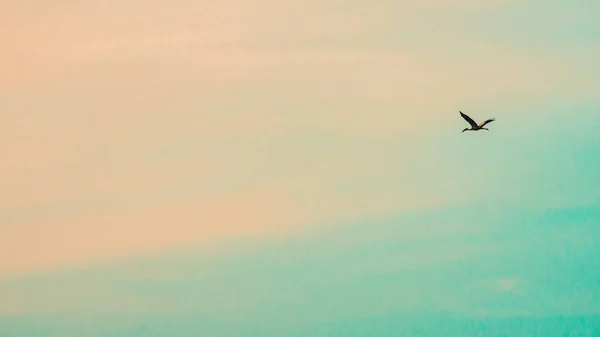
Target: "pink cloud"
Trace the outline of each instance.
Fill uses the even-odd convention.
[[[0,215],[0,255],[3,273],[53,267],[208,240],[229,235],[273,230],[288,233],[305,224],[330,221],[445,203],[458,196],[440,192],[433,196],[412,186],[398,192],[376,179],[389,175],[390,153],[376,151],[392,142],[409,144],[393,154],[410,164],[394,166],[399,177],[417,176],[423,169],[410,163],[419,159],[420,149],[412,145],[428,142],[418,135],[440,123],[454,123],[459,106],[505,97],[529,97],[590,91],[598,70],[575,65],[590,64],[595,54],[549,56],[537,50],[520,50],[438,29],[434,38],[418,28],[424,13],[468,10],[502,3],[498,1],[371,3],[314,0],[290,3],[272,1],[209,3],[181,0],[168,4],[132,1],[86,2],[81,4],[20,2],[0,14],[0,38],[5,42],[0,61],[0,89],[7,94],[3,98]],[[310,141],[314,134],[350,142],[328,148],[320,143],[304,146],[299,139]],[[345,190],[358,178],[379,183],[365,193],[349,193]],[[503,118],[517,118],[518,111],[506,111]],[[520,116],[522,121],[540,116]]]

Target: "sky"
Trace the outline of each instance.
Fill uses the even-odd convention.
[[[0,3],[0,185],[0,335],[5,336],[317,336],[486,336],[495,335],[594,336],[600,325],[600,104],[600,5],[597,1],[469,0],[450,1],[230,0],[218,2],[113,0],[94,2],[24,0]],[[495,116],[487,131],[465,132],[459,109],[479,121]]]

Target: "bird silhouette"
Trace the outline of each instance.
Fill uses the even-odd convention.
[[[472,119],[461,111],[459,111],[461,116],[471,125],[471,128],[465,128],[462,132],[466,131],[470,131],[487,130],[489,131],[489,129],[483,127],[487,124],[495,120],[494,118],[489,119],[479,124],[478,124]]]

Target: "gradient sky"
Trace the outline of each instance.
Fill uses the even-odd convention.
[[[215,2],[114,0],[90,2],[24,0],[0,3],[0,253],[0,336],[17,336],[301,336],[492,335],[529,336],[546,328],[544,336],[563,336],[567,328],[591,337],[600,322],[600,61],[600,1],[512,1],[508,0],[408,1],[268,0]],[[460,133],[466,125],[458,109],[478,120],[495,117],[489,131]]]

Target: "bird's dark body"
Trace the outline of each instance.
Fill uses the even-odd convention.
[[[494,118],[490,119],[487,120],[479,124],[478,124],[472,119],[461,111],[459,111],[461,116],[471,125],[471,128],[466,128],[461,132],[467,131],[490,130],[484,127],[484,126],[489,123],[494,121],[495,119]]]

